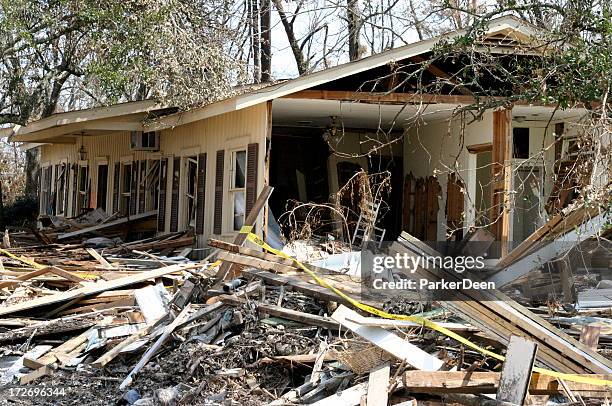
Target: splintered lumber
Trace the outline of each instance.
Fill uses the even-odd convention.
[[[98,253],[95,249],[91,248],[86,248],[86,251],[101,264],[104,268],[109,269],[115,269],[115,267],[108,262],[103,256]]]
[[[147,271],[108,281],[93,283],[78,289],[59,293],[49,296],[40,297],[24,302],[0,308],[0,316],[19,312],[35,308],[54,304],[72,300],[82,296],[87,296],[106,291],[123,287],[153,279],[176,272],[200,267],[202,265],[196,264],[183,264],[179,265],[174,265],[153,270]]]
[[[265,205],[274,188],[265,184],[251,209],[247,215],[244,222],[244,226],[251,227],[255,225],[258,215]],[[220,266],[216,276],[216,281],[225,280],[230,273],[232,267],[232,263],[225,262]],[[243,245],[248,235],[240,232],[234,239],[233,243],[240,246]]]
[[[62,356],[72,353],[81,346],[86,343],[91,333],[94,328],[90,328],[92,329],[87,330],[79,335],[74,337],[57,347],[52,350],[41,358],[33,359],[35,361],[39,364],[44,365],[52,365],[57,361],[61,361]]]
[[[17,284],[21,282],[26,281],[30,279],[50,272],[51,267],[44,267],[18,276],[12,280],[6,281],[0,281],[0,289]]]
[[[533,342],[517,336],[512,336],[509,343],[502,371],[496,398],[497,400],[509,402],[522,405],[527,395],[528,390],[531,377],[531,373],[534,363],[538,345]]]
[[[499,271],[488,278],[487,281],[495,282],[497,287],[500,288],[512,282],[522,276],[565,253],[578,244],[598,234],[599,232],[607,222],[605,214],[600,214],[595,217],[590,218],[583,223],[572,229],[568,233],[558,236],[553,240],[529,252],[525,255],[512,263],[507,265]]]
[[[289,259],[280,257],[276,255],[250,248],[234,244],[219,240],[213,239],[208,239],[208,245],[215,248],[233,253],[246,255],[250,257],[258,258],[263,260],[276,262],[277,263],[288,266],[295,266],[294,262]]]
[[[144,337],[148,335],[156,325],[152,324],[144,327],[137,332],[131,335],[131,336],[124,340],[102,355],[92,363],[90,365],[94,368],[102,368],[111,361],[118,355],[126,348],[133,343]]]
[[[476,394],[474,393],[489,394],[496,393],[499,385],[501,373],[497,372],[442,371],[433,372],[421,371],[407,371],[402,376],[403,388],[410,393],[427,393],[432,394],[455,393]],[[529,395],[555,395],[563,393],[564,389],[559,381],[555,378],[537,373],[532,373],[529,388]],[[612,388],[604,386],[577,382],[565,381],[571,391],[585,397],[604,398],[612,395]],[[581,377],[587,377],[595,379],[609,380],[612,375],[590,374],[582,374]]]
[[[189,303],[177,316],[169,325],[165,327],[163,332],[157,340],[145,353],[139,362],[132,370],[120,385],[120,390],[123,390],[128,387],[132,383],[135,376],[148,362],[155,354],[174,331],[181,323],[188,319],[188,318],[191,307]]]
[[[537,360],[547,367],[561,372],[578,374],[590,372],[607,374],[612,372],[612,362],[583,345],[499,291],[480,291],[478,296],[467,290],[454,291],[456,300],[439,301],[441,305],[470,323],[502,344],[507,345],[512,335],[519,335],[535,341],[538,345]],[[396,242],[392,245],[390,255],[401,254],[423,255],[436,257],[441,255],[414,237],[403,232]],[[465,276],[449,270],[416,268],[414,274],[434,282],[443,279],[449,281],[459,281]]]
[[[48,375],[52,372],[52,368],[47,365],[45,365],[25,375],[20,378],[20,383],[21,385],[25,385],[38,379],[44,376]]]
[[[102,315],[97,314],[88,314],[61,318],[38,322],[29,325],[21,328],[0,333],[0,343],[27,339],[31,337],[60,333],[70,331],[86,329],[100,322]]]
[[[58,235],[56,240],[60,240],[78,236],[108,228],[127,223],[154,217],[158,214],[156,210],[155,211],[151,211],[128,216],[124,217],[104,223],[97,224],[95,225],[78,230]]]
[[[270,261],[252,257],[245,256],[228,252],[219,252],[218,258],[226,263],[231,263],[249,267],[255,267],[255,268],[284,273],[298,272],[298,269],[294,267]]]
[[[365,318],[354,311],[341,304],[331,317],[347,329],[371,342],[378,347],[402,361],[404,361],[413,367],[417,369],[429,371],[436,371],[440,369],[445,362],[433,356],[407,341],[402,339],[393,333],[378,327],[371,327],[358,324]]]
[[[371,370],[369,374],[368,385],[368,389],[366,401],[366,406],[387,406],[388,402],[388,392],[390,373],[390,365],[388,361]]]
[[[264,303],[254,303],[254,304],[260,312],[273,316],[279,317],[309,325],[321,327],[329,329],[338,329],[339,325],[337,322],[327,317],[312,314],[284,308],[280,306],[269,305]],[[235,305],[246,303],[246,300],[229,295],[220,295],[220,300],[224,303]]]

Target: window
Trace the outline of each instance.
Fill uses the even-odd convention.
[[[188,226],[195,226],[196,208],[196,196],[198,164],[196,156],[192,156],[184,158],[185,180],[185,186],[184,190],[185,198],[185,204],[183,212],[183,217],[184,223]]]
[[[246,150],[239,150],[231,152],[230,181],[230,189],[229,189],[232,205],[232,231],[239,231],[242,227],[245,221],[246,209]]]
[[[80,214],[84,208],[89,208],[88,194],[89,187],[88,180],[88,166],[84,165],[79,165],[78,170],[77,193],[77,204],[76,215]]]
[[[120,183],[121,187],[120,192],[121,193],[120,200],[120,212],[125,215],[129,213],[130,207],[131,192],[132,180],[132,163],[123,163],[121,166],[121,178]]]
[[[106,211],[107,205],[108,181],[108,166],[107,162],[102,164],[98,164],[97,189],[97,196],[96,207]]]
[[[60,215],[65,214],[66,196],[66,190],[67,192],[66,183],[66,174],[68,166],[66,163],[61,163],[63,164],[56,165],[56,178],[55,182],[56,198],[56,207],[55,214]]]
[[[513,128],[513,157],[520,159],[525,159],[529,158],[529,128]]]
[[[131,149],[134,150],[155,151],[159,150],[159,132],[153,131],[149,132],[133,131],[131,133]]]

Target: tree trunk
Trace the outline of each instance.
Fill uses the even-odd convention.
[[[260,19],[261,23],[260,25],[261,31],[261,82],[269,82],[271,79],[271,64],[272,60],[271,43],[271,5],[270,0],[261,0],[260,11],[261,15]]]
[[[296,38],[295,33],[293,28],[293,24],[288,18],[285,12],[282,4],[282,0],[273,0],[273,2],[283,25],[291,48],[295,59],[298,71],[300,75],[305,74],[308,68],[306,62],[301,49]]]
[[[260,42],[259,15],[259,11],[258,0],[251,0],[251,13],[250,17],[251,27],[251,40],[253,59],[253,75],[255,84],[261,82],[261,70],[260,47]]]
[[[359,40],[360,26],[358,4],[358,0],[347,0],[347,21],[348,35],[349,55],[349,59],[352,61],[356,60],[360,58],[360,44]]]

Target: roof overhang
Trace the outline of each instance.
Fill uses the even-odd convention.
[[[191,110],[170,115],[152,121],[147,125],[148,130],[160,130],[186,124],[214,116],[246,108],[275,99],[283,97],[339,79],[400,60],[405,59],[429,52],[441,41],[455,39],[467,34],[467,30],[463,29],[432,38],[389,50],[372,56],[302,76],[294,79],[270,86]],[[508,15],[490,21],[485,36],[506,36],[524,43],[537,36],[539,29],[514,16]],[[508,49],[500,49],[500,52],[508,53]]]
[[[163,108],[157,101],[153,100],[140,101],[117,104],[109,106],[86,109],[55,114],[49,117],[30,123],[25,126],[15,126],[11,129],[4,129],[4,136],[9,136],[9,141],[18,142],[43,143],[75,143],[70,141],[81,136],[104,135],[122,131],[144,131],[143,121],[149,113]]]

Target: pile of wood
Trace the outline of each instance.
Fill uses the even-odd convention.
[[[475,296],[470,292],[458,292],[455,300],[430,302],[425,309],[407,297],[385,300],[363,291],[360,277],[305,264],[326,284],[306,273],[296,261],[259,249],[240,233],[232,243],[213,239],[207,241],[215,256],[208,261],[187,260],[190,248],[184,245],[190,234],[174,233],[98,250],[81,244],[16,247],[2,251],[0,291],[0,385],[65,387],[66,403],[78,404],[204,404],[419,405],[463,404],[468,405],[605,404],[612,394],[607,384],[612,380],[612,322],[605,311],[582,313],[547,307],[528,308],[497,291]],[[439,254],[413,236],[403,234],[388,253],[435,256]],[[416,322],[382,317],[359,309],[350,298],[393,314],[415,314],[436,324],[437,330]],[[431,281],[458,279],[458,274],[446,270],[418,268],[416,274]],[[271,190],[267,190],[258,200],[245,225],[252,225]],[[341,290],[346,297],[328,286]]]

